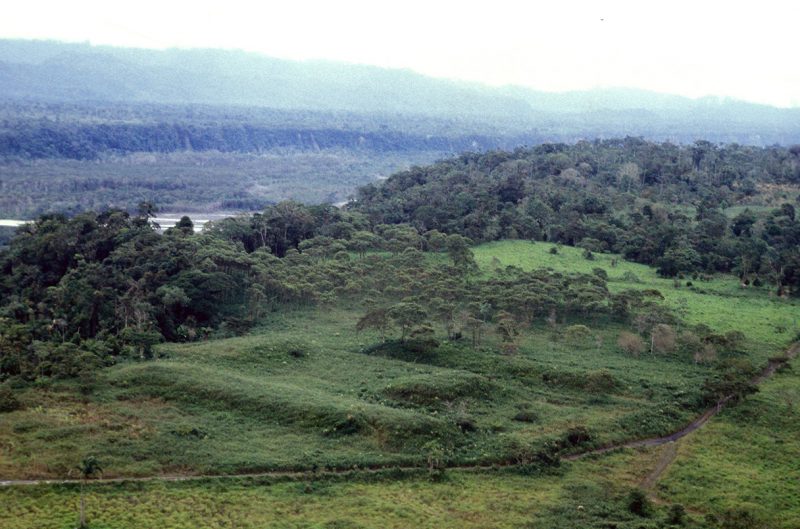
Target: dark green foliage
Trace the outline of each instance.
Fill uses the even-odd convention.
[[[719,529],[764,529],[767,527],[760,522],[757,518],[750,510],[743,508],[726,510],[720,517],[719,524]]]
[[[413,340],[407,340],[404,342],[397,340],[389,340],[382,343],[372,345],[361,350],[364,354],[385,356],[390,358],[412,362],[423,362],[430,363],[434,361],[437,356],[437,348],[435,344]]]
[[[646,493],[640,489],[634,489],[627,495],[627,509],[632,513],[642,517],[648,517],[652,515],[653,511],[653,507]]]
[[[687,410],[682,410],[673,404],[668,404],[655,409],[647,409],[636,411],[619,420],[619,429],[627,433],[632,437],[639,438],[651,436],[665,435],[671,433],[675,429],[675,425],[681,423],[681,419],[685,421],[688,415]],[[701,407],[699,402],[684,402],[684,407],[689,409],[689,413]]]
[[[670,525],[683,526],[686,522],[686,510],[684,506],[680,504],[672,504],[669,508],[667,512],[666,522]]]
[[[0,413],[13,411],[21,408],[21,404],[14,394],[12,389],[8,384],[0,385]]]
[[[204,439],[208,437],[208,433],[201,428],[189,426],[185,426],[185,427],[178,429],[172,431],[173,434],[179,437],[185,438],[196,439]]]
[[[534,423],[538,421],[539,417],[537,413],[533,411],[529,410],[522,410],[515,414],[513,418],[515,421],[529,423]]]
[[[593,436],[585,426],[576,426],[569,429],[564,435],[561,441],[561,445],[565,448],[572,448],[584,445],[592,441]]]
[[[549,370],[542,373],[541,378],[546,384],[595,393],[606,393],[613,392],[618,386],[618,381],[609,371],[601,369],[587,372],[574,372]]]
[[[223,241],[193,236],[191,231],[176,230],[160,236],[151,230],[146,217],[132,217],[118,210],[100,214],[83,214],[69,220],[62,217],[43,217],[35,223],[20,229],[9,250],[0,256],[0,264],[5,272],[0,288],[6,302],[1,320],[3,347],[0,372],[11,375],[70,377],[112,361],[115,356],[127,354],[149,359],[154,345],[165,339],[175,340],[197,335],[197,327],[219,324],[227,316],[237,316],[246,294],[247,281],[242,269],[254,265],[241,257],[235,260],[235,247]]]
[[[485,378],[479,375],[466,374],[456,378],[432,377],[417,377],[410,379],[400,379],[385,388],[384,393],[391,398],[419,405],[439,406],[469,397],[479,399],[489,395],[495,386]]]
[[[730,397],[735,402],[743,399],[749,395],[758,392],[758,387],[752,382],[757,371],[750,361],[743,359],[730,359],[719,362],[715,367],[715,372],[703,383],[704,400],[708,403],[716,403],[721,399]]]
[[[334,424],[333,426],[326,430],[326,435],[339,435],[344,436],[356,434],[367,426],[366,422],[364,419],[352,414],[348,414],[344,419]]]
[[[88,479],[100,474],[103,470],[100,462],[95,456],[89,455],[83,459],[77,467],[77,469],[83,479]]]

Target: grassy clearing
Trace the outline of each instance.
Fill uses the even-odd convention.
[[[442,483],[432,483],[423,478],[409,478],[376,483],[342,482],[295,482],[264,484],[229,481],[199,484],[165,484],[92,486],[87,501],[89,519],[93,528],[122,529],[139,527],[188,528],[192,527],[283,528],[360,528],[365,527],[406,528],[410,526],[436,528],[523,527],[557,500],[560,491],[559,478],[555,476],[537,480],[534,487],[530,479],[514,476],[454,474]],[[36,489],[0,490],[0,525],[8,529],[43,528],[65,528],[75,525],[79,491],[74,487],[41,487]]]
[[[554,255],[549,252],[556,245],[526,241],[503,241],[481,245],[474,249],[476,260],[483,271],[490,271],[497,265],[496,258],[502,266],[517,266],[524,269],[551,268],[557,271],[592,273],[593,268],[602,268],[609,276],[609,288],[613,291],[632,289],[657,289],[665,298],[665,302],[680,314],[691,324],[705,324],[719,332],[735,330],[743,332],[750,340],[750,352],[756,360],[764,361],[789,343],[800,331],[800,305],[797,300],[776,298],[769,287],[741,288],[738,280],[731,276],[715,276],[708,280],[683,279],[676,284],[674,280],[659,277],[654,268],[625,261],[616,255],[595,253],[593,261],[583,258],[583,249],[558,246],[558,254]],[[626,274],[633,274],[640,282],[626,280]],[[687,281],[692,283],[691,287],[686,286]]]

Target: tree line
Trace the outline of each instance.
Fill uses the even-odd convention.
[[[351,130],[335,128],[296,128],[274,127],[245,123],[230,124],[226,123],[161,122],[155,123],[90,123],[38,120],[12,124],[0,132],[0,157],[28,159],[60,158],[79,160],[94,160],[106,155],[121,155],[140,152],[214,151],[246,153],[288,148],[315,151],[335,149],[380,152],[435,151],[454,153],[460,151],[514,146],[539,141],[539,137],[533,133],[506,137],[464,133],[448,135],[411,134],[389,129],[373,131]]]

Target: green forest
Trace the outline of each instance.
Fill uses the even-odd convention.
[[[0,488],[1,520],[8,527],[62,526],[74,520],[76,495],[88,500],[90,527],[134,527],[163,523],[224,526],[236,510],[234,526],[248,527],[299,516],[314,527],[404,526],[432,501],[446,501],[461,526],[795,528],[800,508],[791,497],[793,468],[797,466],[797,376],[791,368],[800,338],[800,203],[800,149],[697,143],[685,146],[627,138],[465,154],[397,172],[381,183],[362,185],[344,208],[282,201],[205,225],[199,234],[187,215],[174,226],[153,226],[157,205],[143,200],[135,208],[45,214],[17,230],[0,254],[0,477],[11,480],[37,479],[198,477],[187,482],[98,482],[85,492],[74,483]],[[722,412],[705,427],[672,443],[635,443],[670,436],[714,408]],[[244,502],[266,504],[246,515],[230,506]],[[125,509],[134,489],[139,509]],[[164,514],[164,500],[178,509]],[[748,471],[764,479],[746,481]]]
[[[714,128],[676,134],[650,128],[627,126],[624,117],[608,117],[621,123],[611,128],[605,123],[581,123],[583,114],[537,116],[529,120],[490,117],[311,109],[274,109],[255,107],[117,102],[3,100],[0,104],[0,218],[31,220],[42,214],[122,209],[134,214],[139,202],[157,203],[162,211],[187,214],[254,212],[287,199],[307,204],[340,203],[354,197],[360,187],[383,180],[391,174],[445,160],[430,170],[438,173],[464,171],[476,158],[498,150],[495,163],[486,158],[479,170],[490,178],[512,177],[508,165],[515,161],[530,164],[512,178],[528,182],[563,176],[556,188],[583,190],[583,177],[592,192],[607,185],[630,198],[649,188],[659,196],[643,196],[659,203],[694,205],[707,196],[718,207],[743,204],[766,205],[759,198],[781,191],[775,186],[767,193],[764,185],[793,185],[797,183],[796,149],[776,146],[743,133],[724,137],[725,144],[712,143]],[[515,204],[522,190],[509,189],[501,200],[504,205]],[[474,241],[506,236],[478,233],[482,226],[468,229]],[[789,133],[774,140],[790,146],[799,137]],[[608,137],[612,129],[621,140],[585,140]],[[734,118],[746,120],[749,113],[742,109]],[[522,238],[536,227],[523,227]],[[628,208],[630,204],[614,204],[614,208]],[[665,142],[645,141],[638,136]],[[579,180],[570,180],[576,170]],[[374,200],[365,194],[360,200]]]

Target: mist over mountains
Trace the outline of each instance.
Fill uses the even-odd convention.
[[[557,93],[541,92],[522,87],[490,87],[478,84],[432,78],[410,71],[323,61],[290,61],[242,51],[202,49],[149,50],[42,41],[0,40],[0,98],[5,101],[156,103],[170,105],[222,105],[325,112],[338,111],[465,120],[491,124],[515,134],[534,130],[552,139],[569,141],[626,135],[688,143],[698,139],[759,145],[800,143],[800,109],[783,109],[740,101],[710,97],[694,99],[633,89],[610,89]],[[466,123],[461,133],[477,132]]]

